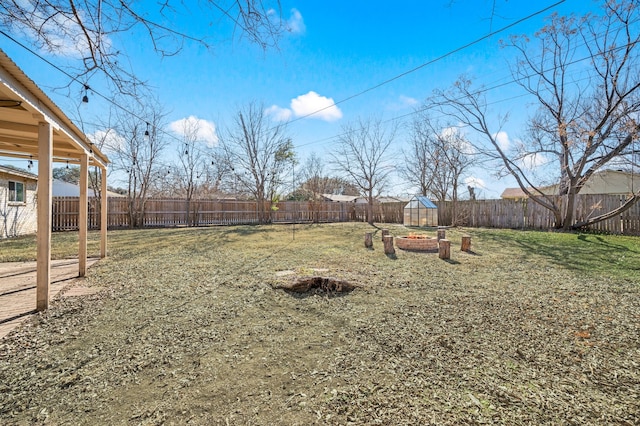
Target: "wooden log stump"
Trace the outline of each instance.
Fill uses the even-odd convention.
[[[439,242],[439,258],[445,260],[450,259],[450,240],[445,239],[441,239]]]
[[[462,235],[461,247],[461,251],[468,252],[470,251],[471,247],[471,236],[469,235],[464,235],[463,237]]]
[[[443,227],[438,227],[437,234],[437,240],[439,241],[446,238],[446,229]]]
[[[382,229],[381,234],[382,232],[382,234],[381,238],[384,243],[384,238],[389,235],[390,235],[389,230],[387,229]]]
[[[365,233],[365,235],[364,244],[366,248],[372,248],[373,246],[373,234],[371,233]]]
[[[383,238],[384,249],[384,253],[388,255],[391,254],[395,254],[394,243],[394,237],[390,235],[388,235]]]

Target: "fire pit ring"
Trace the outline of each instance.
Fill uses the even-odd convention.
[[[435,237],[430,238],[426,237],[419,237],[412,236],[408,237],[395,237],[395,243],[398,248],[403,250],[414,251],[438,251],[438,239]]]

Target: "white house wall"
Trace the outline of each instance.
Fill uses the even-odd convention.
[[[0,173],[0,238],[14,237],[22,235],[34,234],[37,229],[37,200],[36,193],[37,185],[35,181],[7,175]],[[24,183],[26,203],[17,203],[9,202],[8,181],[20,182]]]

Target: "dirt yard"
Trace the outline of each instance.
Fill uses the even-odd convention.
[[[472,253],[459,252],[461,231],[449,231],[453,259],[443,262],[436,254],[397,251],[396,256],[385,256],[377,230],[358,223],[313,226],[276,226],[127,231],[110,232],[110,257],[90,268],[86,284],[108,289],[96,295],[63,299],[0,342],[0,424],[104,425],[298,425],[321,424],[351,425],[568,424],[575,425],[640,424],[640,242],[630,238],[487,230],[465,230],[472,234]],[[352,292],[328,294],[319,289],[299,294],[276,288],[296,278],[318,275],[334,277],[358,285]],[[364,248],[364,232],[375,231],[373,251]],[[404,227],[388,226],[393,235],[407,235]],[[0,250],[10,250],[10,243],[3,242]]]

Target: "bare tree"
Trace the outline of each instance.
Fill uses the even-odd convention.
[[[72,78],[86,81],[97,72],[101,73],[116,86],[121,93],[135,94],[138,86],[143,83],[129,70],[124,67],[126,53],[122,51],[118,42],[118,37],[129,37],[138,32],[147,37],[146,43],[160,55],[171,56],[179,53],[185,42],[195,42],[208,48],[209,43],[207,34],[187,34],[174,29],[171,23],[177,16],[193,13],[190,9],[197,6],[185,2],[168,0],[157,2],[155,10],[148,10],[149,4],[141,5],[134,2],[111,2],[99,0],[60,0],[38,1],[7,0],[0,2],[0,25],[17,36],[25,36],[32,40],[36,48],[46,50],[52,53],[71,55],[82,59],[72,72]],[[279,35],[288,28],[279,17],[280,5],[278,0],[230,0],[226,2],[210,0],[198,3],[199,13],[210,15],[218,14],[232,21],[240,34],[264,48],[276,45]]]
[[[165,114],[159,105],[154,104],[135,115],[147,118],[147,122],[142,122],[134,117],[120,110],[116,110],[106,133],[113,133],[105,138],[105,150],[109,153],[114,169],[126,173],[127,179],[127,195],[129,206],[130,227],[143,227],[146,203],[147,199],[152,196],[159,190],[158,185],[166,173],[160,165],[161,155],[168,144],[163,137],[164,133],[160,131],[165,125]]]
[[[266,114],[263,104],[249,103],[236,113],[233,124],[221,133],[221,145],[227,170],[229,170],[232,178],[240,190],[247,191],[259,203],[259,223],[267,223],[270,219],[270,211],[267,207],[267,202],[273,201],[284,181],[284,173],[295,157],[292,141],[286,134],[283,126],[273,124]]]
[[[394,139],[397,128],[394,124],[385,128],[381,121],[372,119],[364,120],[360,119],[356,122],[343,126],[343,131],[339,138],[338,146],[330,155],[332,164],[337,171],[355,183],[367,200],[367,208],[366,215],[368,224],[373,225],[373,208],[375,200],[382,192],[389,176],[394,170],[393,166],[389,163],[390,157],[389,149]]]
[[[640,17],[640,7],[635,0],[605,1],[602,16],[566,17],[551,15],[550,23],[535,34],[535,45],[526,37],[513,37],[507,45],[518,50],[521,59],[514,66],[514,78],[539,104],[537,114],[528,121],[528,133],[516,148],[508,150],[500,144],[497,135],[507,116],[497,120],[497,127],[492,128],[492,123],[487,114],[487,103],[483,91],[473,88],[470,79],[461,78],[451,90],[438,92],[434,106],[478,132],[491,147],[484,152],[500,162],[507,173],[514,177],[523,191],[535,202],[553,212],[557,229],[575,229],[613,217],[632,206],[640,197],[640,193],[631,194],[620,207],[577,223],[573,219],[575,198],[592,175],[612,162],[632,157],[633,143],[639,136],[640,90],[639,58],[637,51],[640,46],[640,34],[637,30],[637,22]],[[559,181],[557,194],[545,194],[535,171],[535,166],[543,163],[547,166],[543,170],[554,169]]]
[[[298,189],[302,194],[304,199],[313,200],[319,200],[322,194],[328,194],[351,195],[355,196],[359,195],[360,191],[354,184],[340,177],[332,176],[328,175],[326,165],[322,158],[314,152],[308,157],[300,174],[302,183]]]
[[[191,213],[191,203],[193,199],[197,197],[198,193],[206,179],[208,164],[210,156],[207,152],[206,143],[199,138],[199,131],[200,129],[198,120],[183,120],[181,132],[182,140],[182,144],[178,146],[177,153],[178,162],[177,160],[176,172],[174,175],[179,191],[185,200],[186,210],[187,225],[191,226],[195,225],[195,219]]]
[[[458,127],[451,125],[446,125],[432,121],[425,109],[421,109],[422,113],[415,114],[411,125],[409,149],[403,152],[404,156],[404,164],[399,173],[410,183],[418,183],[422,195],[431,197],[439,201],[451,201],[453,205],[452,224],[459,224],[459,219],[457,206],[459,197],[458,192],[463,176],[475,162],[472,146],[466,139]]]
[[[223,190],[223,182],[230,173],[224,160],[224,153],[218,148],[208,150],[208,156],[204,158],[205,164],[204,175],[201,175],[202,180],[200,186],[200,195],[211,198],[220,197]]]

